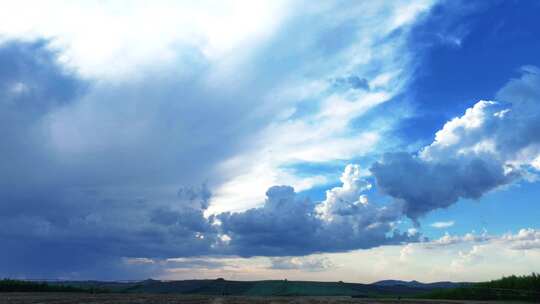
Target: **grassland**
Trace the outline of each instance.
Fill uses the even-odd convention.
[[[418,297],[434,299],[450,299],[461,300],[465,299],[474,300],[497,300],[504,301],[519,300],[540,303],[540,275],[533,273],[531,275],[517,276],[513,275],[496,280],[485,282],[470,284],[461,287],[441,290],[435,290]]]
[[[68,281],[50,283],[9,280],[0,280],[0,303],[92,303],[96,304],[129,303],[152,304],[171,303],[209,303],[213,304],[228,303],[377,303],[491,303],[495,300],[507,303],[514,301],[524,301],[540,303],[540,276],[534,273],[526,276],[513,276],[482,283],[462,283],[440,282],[427,284],[414,281],[408,282],[390,280],[367,284],[336,282],[316,282],[279,280],[269,281],[230,281],[222,279],[210,280],[161,281],[149,280],[134,282]]]
[[[89,291],[94,292],[94,289],[88,289],[88,290],[73,286],[61,284],[57,284],[53,285],[42,282],[36,282],[17,280],[4,279],[0,281],[0,292],[84,292]]]
[[[405,300],[391,299],[360,299],[348,297],[249,297],[231,296],[219,297],[213,296],[191,295],[153,294],[99,294],[57,293],[0,293],[0,303],[5,304],[97,304],[170,304],[177,303],[196,304],[200,303],[217,304],[313,304],[392,304],[396,303],[419,304],[425,304],[429,303],[438,304],[482,304],[486,303],[493,304],[493,302],[477,301],[428,300],[415,300],[409,299]],[[518,303],[516,302],[499,302],[502,303]]]

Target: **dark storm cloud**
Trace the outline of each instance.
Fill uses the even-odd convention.
[[[394,229],[392,222],[397,220],[400,215],[390,208],[367,205],[357,207],[356,211],[345,214],[331,213],[332,218],[327,218],[317,209],[317,205],[306,199],[298,198],[293,188],[288,186],[276,186],[269,189],[266,194],[267,198],[263,207],[248,210],[241,213],[224,213],[217,216],[221,223],[221,231],[231,237],[228,249],[242,256],[281,256],[302,255],[319,252],[335,252],[374,247],[411,241],[416,241],[415,237],[408,236]],[[357,197],[351,201],[345,201],[345,198],[339,198],[339,204],[358,205]]]
[[[116,79],[83,79],[63,67],[48,41],[33,42],[3,41],[0,45],[0,211],[2,249],[0,253],[0,275],[32,277],[127,278],[141,274],[130,275],[124,259],[141,257],[161,259],[215,254],[254,255],[287,255],[327,250],[334,251],[365,248],[407,239],[392,229],[391,222],[396,216],[387,216],[375,208],[343,206],[348,212],[337,215],[332,223],[315,215],[315,204],[297,199],[293,189],[269,190],[268,206],[238,214],[223,214],[221,227],[214,222],[215,217],[205,218],[210,193],[204,188],[177,190],[179,185],[199,185],[209,179],[209,187],[218,185],[238,171],[218,171],[218,165],[241,151],[249,150],[252,137],[282,112],[291,87],[302,87],[314,80],[325,79],[343,65],[344,53],[356,42],[364,20],[358,17],[366,8],[360,7],[347,14],[335,14],[341,5],[315,5],[300,17],[284,21],[268,38],[258,42],[247,41],[223,57],[225,62],[213,62],[193,46],[171,46],[171,53],[177,56],[165,65],[138,66],[135,73]],[[350,77],[347,73],[346,86],[365,90],[367,81],[359,76]],[[374,6],[374,16],[384,17],[389,13]],[[359,215],[364,211],[377,214],[374,220]],[[278,196],[288,201],[284,206],[276,200]],[[229,242],[222,234],[231,234]],[[366,35],[371,35],[371,29],[366,27]]]
[[[0,91],[2,102],[3,113],[9,110],[13,112],[24,112],[25,116],[38,116],[46,113],[53,108],[70,102],[84,86],[82,82],[57,64],[57,54],[48,48],[46,39],[33,42],[8,41],[2,44],[0,48]]]
[[[264,206],[239,213],[225,213],[207,218],[203,216],[211,194],[205,186],[177,190],[176,184],[200,184],[212,173],[216,163],[239,148],[252,127],[264,124],[259,115],[243,110],[252,99],[239,92],[224,94],[208,90],[198,76],[187,78],[172,73],[158,78],[144,77],[143,85],[136,81],[118,85],[86,82],[61,68],[46,42],[31,43],[11,42],[0,45],[1,109],[0,208],[1,236],[3,249],[0,253],[0,268],[4,276],[98,278],[128,278],[150,273],[132,273],[124,258],[145,257],[161,259],[204,255],[287,256],[323,252],[335,252],[415,241],[419,236],[410,236],[395,229],[394,224],[404,214],[414,220],[432,210],[449,206],[461,198],[478,198],[488,191],[524,175],[536,156],[540,125],[538,102],[540,78],[537,68],[525,66],[523,77],[512,81],[499,92],[498,98],[511,106],[485,102],[479,103],[459,119],[445,126],[435,142],[415,156],[407,154],[389,154],[372,166],[371,170],[381,190],[395,198],[396,203],[380,207],[361,199],[360,194],[367,186],[355,168],[347,168],[342,179],[344,186],[329,190],[325,202],[318,204],[298,197],[293,188],[286,186],[270,187]],[[264,87],[255,87],[249,92],[257,95],[273,86],[268,79]],[[194,64],[195,75],[204,74],[207,68],[203,63]]]
[[[207,69],[203,62],[193,62],[193,76],[187,77],[166,70],[157,77],[144,75],[134,80],[121,83],[86,82],[59,65],[57,52],[52,51],[47,41],[31,42],[10,41],[0,44],[0,217],[3,249],[0,253],[0,268],[5,276],[92,276],[103,270],[101,279],[114,274],[103,269],[121,268],[121,258],[147,256],[163,258],[206,254],[216,242],[216,231],[202,214],[208,206],[209,192],[206,188],[183,188],[175,195],[180,184],[201,184],[211,173],[216,163],[234,151],[248,132],[265,121],[244,111],[252,96],[267,88],[253,87],[248,99],[241,90],[223,94],[207,89],[199,77]]]
[[[270,259],[271,263],[270,269],[274,269],[287,270],[298,269],[308,271],[322,271],[330,269],[336,267],[327,257],[304,257],[300,258],[296,257],[276,257]]]
[[[161,258],[207,254],[216,241],[216,231],[203,216],[202,202],[197,199],[186,200],[181,197],[168,201],[170,207],[156,207],[159,202],[135,201],[128,199],[113,199],[91,198],[81,195],[71,197],[66,201],[55,201],[66,199],[60,196],[53,201],[40,201],[44,206],[36,206],[36,210],[26,209],[22,212],[11,211],[11,215],[2,214],[3,229],[1,233],[5,250],[0,251],[0,261],[4,274],[14,276],[19,275],[34,276],[54,276],[69,275],[73,277],[97,276],[103,278],[122,278],[120,273],[108,272],[108,268],[122,268],[122,257],[136,257],[149,256]],[[12,262],[22,257],[27,261],[23,264]],[[127,275],[126,269],[121,275]]]
[[[540,169],[539,157],[540,153],[540,71],[536,67],[526,66],[521,69],[522,74],[521,78],[511,80],[498,92],[497,99],[501,102],[480,101],[466,111],[464,115],[447,122],[443,128],[437,132],[435,141],[421,150],[416,156],[406,153],[394,153],[385,155],[382,160],[372,165],[371,170],[381,191],[403,202],[404,214],[415,220],[432,210],[448,207],[462,198],[477,199],[489,191],[524,177],[534,176]]]
[[[0,169],[3,173],[0,177],[0,184],[3,190],[18,186],[22,183],[31,183],[34,177],[31,171],[51,169],[51,163],[55,160],[47,154],[47,131],[41,128],[44,117],[54,110],[70,103],[83,91],[86,84],[58,66],[56,62],[56,53],[52,52],[46,48],[47,41],[40,41],[29,43],[13,41],[0,44]]]
[[[352,76],[337,78],[333,80],[333,84],[336,88],[341,89],[349,89],[368,90],[370,89],[368,80],[355,75],[350,75]]]
[[[244,146],[244,141],[257,129],[265,125],[276,109],[265,105],[265,94],[281,84],[281,74],[290,75],[301,64],[291,58],[289,63],[265,72],[263,82],[255,70],[243,83],[230,87],[230,83],[209,83],[205,76],[212,71],[195,49],[190,74],[186,75],[176,70],[152,71],[113,83],[82,80],[59,64],[58,55],[46,41],[32,42],[11,41],[0,44],[0,130],[0,152],[0,221],[4,225],[1,234],[4,249],[0,253],[0,268],[3,276],[29,277],[120,278],[137,277],[140,273],[130,274],[123,258],[149,257],[161,259],[212,254],[255,255],[288,255],[321,251],[336,251],[370,247],[404,240],[403,235],[384,236],[393,231],[388,221],[373,222],[371,227],[346,222],[344,217],[330,225],[315,215],[314,204],[296,199],[293,189],[269,190],[269,206],[244,213],[222,215],[223,227],[215,226],[214,217],[204,218],[210,194],[207,188],[183,188],[178,192],[178,185],[199,185],[211,175],[213,183],[219,183],[227,174],[215,174],[216,164]],[[277,196],[290,201],[283,210],[273,205]],[[221,237],[225,233],[233,237],[229,245]],[[328,238],[328,247],[319,238]],[[258,107],[250,106],[256,100]]]
[[[369,203],[361,194],[368,187],[355,169],[347,168],[342,180],[343,186],[328,190],[325,202],[318,204],[299,197],[291,186],[270,187],[264,206],[237,213],[225,213],[205,218],[211,194],[206,187],[181,188],[177,185],[199,185],[211,176],[210,184],[218,184],[229,176],[227,172],[216,173],[216,165],[241,150],[250,149],[248,139],[280,112],[283,106],[273,94],[287,88],[283,83],[304,83],[302,79],[327,79],[328,71],[334,71],[341,57],[329,55],[344,52],[357,37],[348,34],[359,27],[354,13],[337,22],[320,16],[334,16],[325,12],[297,19],[279,30],[267,43],[254,51],[238,50],[239,57],[250,58],[243,71],[222,71],[212,66],[199,51],[188,47],[184,53],[190,73],[183,72],[174,64],[154,70],[141,68],[140,74],[113,82],[83,80],[61,66],[47,42],[4,42],[0,47],[0,211],[2,249],[0,253],[0,276],[96,278],[138,278],[161,271],[163,267],[149,265],[173,257],[215,256],[224,255],[285,257],[321,252],[336,252],[417,241],[420,236],[411,236],[396,230],[395,224],[405,215],[415,220],[433,210],[450,206],[461,198],[478,198],[488,191],[512,182],[532,171],[540,140],[539,97],[540,78],[537,68],[525,66],[522,78],[513,80],[500,91],[496,98],[504,103],[479,103],[459,119],[448,123],[437,136],[437,140],[417,154],[389,154],[372,166],[371,171],[380,190],[397,200],[386,206]],[[334,90],[370,90],[364,74],[347,74],[341,77],[334,75]],[[220,267],[202,262],[177,261],[177,267]],[[298,261],[274,260],[277,268],[295,268]],[[150,258],[147,268],[129,267],[141,257]]]
[[[450,159],[443,162],[431,163],[406,153],[385,154],[382,161],[372,165],[371,171],[377,180],[377,184],[380,190],[387,194],[404,202],[403,207],[404,214],[410,218],[415,219],[433,210],[447,207],[455,203],[460,198],[478,199],[486,192],[498,186],[506,184],[517,178],[518,174],[505,174],[503,166],[497,161],[478,158],[468,159]]]

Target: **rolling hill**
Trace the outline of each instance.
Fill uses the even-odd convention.
[[[446,282],[432,283],[409,282],[388,280],[369,284],[337,282],[323,282],[276,280],[250,281],[230,281],[219,278],[215,280],[186,280],[170,281],[148,280],[136,282],[111,282],[89,281],[65,281],[52,283],[82,288],[108,290],[112,292],[135,293],[189,294],[210,295],[268,296],[344,296],[365,297],[369,296],[412,295],[428,292],[436,289],[456,287],[457,283]]]

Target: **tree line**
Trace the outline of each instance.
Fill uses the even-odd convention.
[[[518,300],[540,302],[540,275],[536,273],[519,276],[513,275],[496,280],[492,280],[488,282],[484,282],[467,284],[457,288],[436,290],[419,296],[420,298],[441,299],[470,300]]]
[[[51,284],[43,282],[37,282],[20,280],[6,279],[2,279],[0,282],[0,292],[83,292],[100,293],[107,292],[106,290],[99,288],[82,288],[68,285],[60,284]]]

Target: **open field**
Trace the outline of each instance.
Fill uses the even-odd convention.
[[[261,304],[284,304],[288,303],[305,304],[313,303],[318,304],[328,303],[337,304],[357,303],[372,304],[383,303],[387,304],[398,303],[404,303],[413,304],[417,303],[454,304],[458,303],[467,304],[496,303],[504,303],[502,302],[478,301],[425,300],[408,300],[386,299],[382,300],[378,299],[358,299],[347,297],[240,297],[230,296],[226,297],[206,296],[173,295],[157,294],[98,294],[94,295],[90,294],[64,293],[0,293],[0,304],[7,304],[95,304],[162,304],[185,303],[231,304],[236,303],[246,304],[250,303]]]

